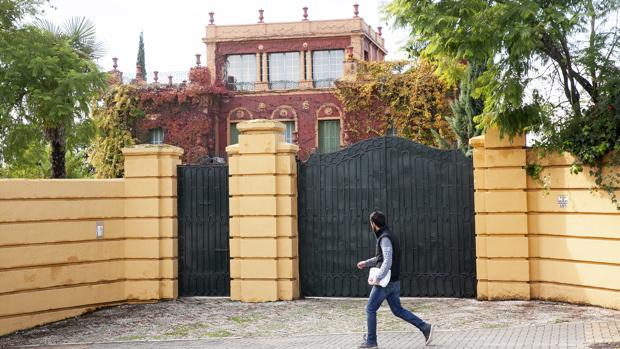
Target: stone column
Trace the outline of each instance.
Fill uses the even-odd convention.
[[[499,131],[490,128],[484,136],[472,138],[469,143],[474,147],[473,159],[474,169],[476,242],[478,291],[478,300],[530,299],[530,288],[527,204],[527,190],[525,136],[517,136],[511,141],[508,137],[500,138]]]
[[[229,155],[230,235],[230,255],[231,299],[247,302],[259,302],[297,299],[299,294],[298,250],[297,227],[297,169],[295,156],[299,148],[295,145],[284,142],[284,123],[260,119],[238,123],[239,143],[226,147]]]
[[[125,287],[127,300],[172,299],[178,297],[177,197],[177,167],[181,162],[180,158],[183,153],[182,148],[166,145],[138,145],[133,147],[123,149],[125,176],[125,234],[128,239],[125,244],[125,258],[127,258],[125,274],[128,280]]]
[[[261,54],[257,52],[256,55],[256,83],[260,83],[262,81],[261,70],[261,62],[260,57],[261,59]]]
[[[301,74],[300,89],[312,89],[313,87],[312,74],[312,70],[311,51],[301,51],[300,58],[300,62]],[[304,72],[304,67],[305,69],[305,75]]]
[[[302,51],[300,51],[299,59],[299,63],[300,71],[299,80],[300,82],[305,80],[306,79],[305,76],[304,57],[305,53],[302,49]]]
[[[313,68],[312,51],[308,50],[307,52],[306,50],[306,62],[307,76],[307,80],[309,81],[313,81]]]
[[[262,55],[262,73],[260,77],[257,79],[261,81],[262,82],[257,82],[256,85],[255,90],[258,91],[265,91],[269,90],[268,72],[267,57],[267,53],[263,52],[264,53],[258,53],[258,55]],[[258,63],[256,64],[261,64],[259,59]],[[260,74],[260,69],[259,72]]]
[[[214,81],[215,81],[217,75],[216,58],[216,45],[218,45],[214,42],[207,42],[206,45],[206,65],[212,75],[213,82]]]

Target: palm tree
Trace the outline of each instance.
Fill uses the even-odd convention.
[[[61,26],[56,25],[51,21],[40,19],[35,22],[36,27],[52,34],[59,39],[68,41],[78,55],[83,59],[96,60],[105,54],[104,44],[96,39],[96,32],[94,23],[89,19],[82,17],[74,17],[69,19]],[[65,156],[67,149],[66,141],[67,137],[65,124],[61,123],[44,127],[44,133],[51,146],[51,150],[52,178],[62,178],[66,177],[66,165]],[[75,117],[80,119],[80,114]]]
[[[41,29],[49,32],[60,38],[68,40],[76,51],[81,57],[95,60],[100,58],[106,53],[103,42],[97,41],[96,34],[95,24],[90,20],[84,17],[71,17],[61,27],[50,21],[42,19],[37,20],[36,26]]]

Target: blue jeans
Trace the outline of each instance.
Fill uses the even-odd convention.
[[[400,281],[391,282],[384,288],[376,285],[372,288],[366,308],[367,318],[367,343],[377,344],[376,325],[376,313],[384,300],[387,299],[387,301],[393,314],[398,317],[406,321],[416,327],[421,331],[426,328],[427,324],[425,322],[409,311],[401,306],[400,299],[400,284]]]

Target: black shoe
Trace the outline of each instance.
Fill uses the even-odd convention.
[[[432,339],[433,331],[434,326],[431,324],[427,324],[427,326],[422,332],[425,338],[425,345],[427,346],[431,343]]]
[[[374,343],[372,343],[368,342],[367,337],[368,336],[364,335],[364,339],[362,343],[358,346],[358,349],[377,349],[378,347],[376,342]]]

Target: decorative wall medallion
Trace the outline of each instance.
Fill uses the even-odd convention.
[[[302,45],[302,46],[304,50],[308,48],[308,45],[305,41]]]
[[[271,119],[295,119],[297,118],[297,114],[295,109],[288,105],[280,105],[275,108],[271,114]]]
[[[264,48],[265,47],[261,44],[259,45],[258,46],[258,50],[261,50],[261,52]]]
[[[304,110],[308,110],[310,109],[310,105],[309,101],[305,100],[307,101],[303,101],[302,105],[302,109]]]
[[[241,120],[254,119],[254,116],[252,112],[246,108],[242,107],[238,107],[233,109],[228,113],[228,119],[231,120]]]
[[[338,106],[333,103],[324,103],[316,110],[316,114],[317,118],[325,117],[332,118],[338,118],[343,117],[343,115],[342,111]]]
[[[266,106],[265,103],[261,102],[259,103],[258,104],[258,111],[263,112],[266,110]]]

